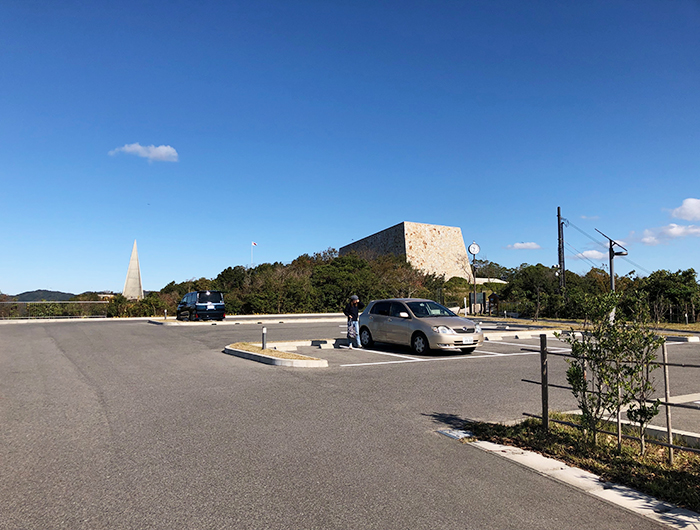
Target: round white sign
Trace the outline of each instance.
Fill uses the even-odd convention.
[[[471,254],[475,255],[479,253],[480,249],[479,245],[474,242],[469,246],[469,248],[468,249]]]

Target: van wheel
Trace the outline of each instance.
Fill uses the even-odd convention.
[[[423,333],[418,332],[412,337],[411,344],[414,353],[421,355],[427,353],[430,349],[429,343],[426,337]]]
[[[196,321],[196,315],[191,312],[189,312],[188,315],[188,320],[191,321]]]
[[[368,348],[372,347],[374,342],[372,338],[371,333],[367,328],[363,327],[360,331],[360,341],[363,348]]]

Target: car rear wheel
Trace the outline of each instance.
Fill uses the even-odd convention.
[[[362,345],[364,348],[368,348],[372,346],[374,342],[372,338],[371,333],[368,329],[363,327],[360,331],[360,341]]]
[[[428,352],[430,348],[429,343],[426,337],[423,333],[416,333],[412,338],[411,345],[413,352],[420,355]]]
[[[190,321],[194,321],[196,320],[196,316],[193,312],[189,312],[188,315],[188,320]]]
[[[464,348],[461,348],[461,352],[464,354],[470,354],[474,352],[476,348],[476,346],[472,347]]]

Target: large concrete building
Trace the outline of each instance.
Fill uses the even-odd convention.
[[[446,280],[455,276],[473,281],[473,274],[460,227],[454,227],[407,222],[403,222],[340,248],[339,256],[354,252],[368,258],[384,255],[405,255],[408,262],[413,266],[425,272],[440,275],[444,274]]]

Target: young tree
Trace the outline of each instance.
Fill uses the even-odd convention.
[[[584,433],[589,443],[596,444],[601,419],[609,420],[622,408],[629,405],[627,417],[636,424],[641,442],[641,453],[645,451],[645,430],[651,420],[658,412],[659,402],[650,400],[655,390],[652,372],[656,367],[656,353],[663,341],[649,328],[644,305],[639,297],[626,303],[634,309],[628,312],[618,311],[614,320],[609,315],[621,304],[623,294],[612,292],[594,297],[586,294],[581,300],[588,319],[580,338],[573,333],[563,339],[573,347],[566,376],[581,409]]]
[[[580,300],[590,318],[586,323],[582,332],[578,335],[572,331],[570,335],[561,337],[571,346],[571,360],[567,359],[569,366],[566,375],[582,414],[585,441],[593,445],[597,444],[600,422],[606,415],[610,417],[622,405],[619,390],[619,378],[616,371],[621,361],[618,350],[612,346],[615,339],[611,331],[610,313],[616,306],[620,298],[614,292],[596,297],[586,295]]]

